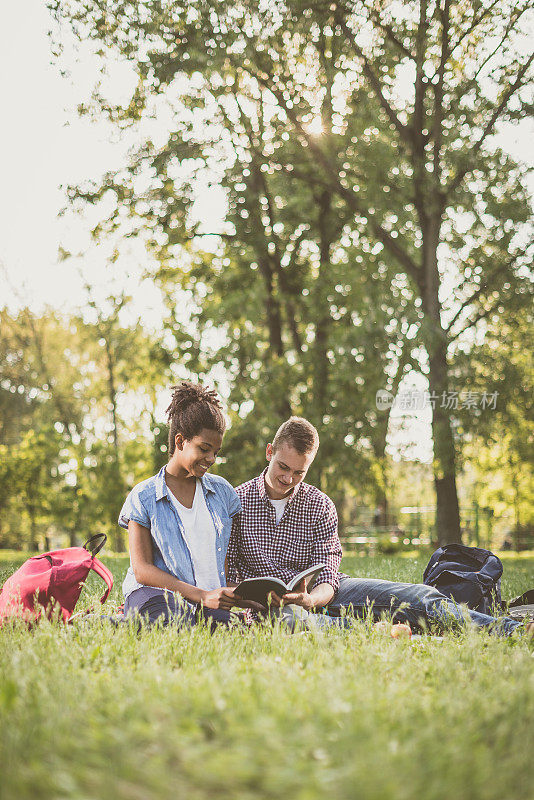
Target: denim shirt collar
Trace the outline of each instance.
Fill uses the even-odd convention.
[[[160,470],[155,478],[156,501],[158,501],[165,497],[169,498],[169,490],[165,480],[165,476],[166,464]],[[212,493],[216,491],[214,487],[212,479],[210,475],[206,474],[199,479],[201,483],[204,493]]]

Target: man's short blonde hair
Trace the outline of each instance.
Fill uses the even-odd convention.
[[[284,442],[295,449],[299,455],[307,454],[311,452],[316,452],[319,446],[319,436],[317,430],[309,421],[302,417],[292,416],[280,426],[276,434],[272,443],[273,452],[275,452]]]

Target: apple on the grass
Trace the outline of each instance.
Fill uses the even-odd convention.
[[[391,626],[391,637],[395,639],[404,638],[411,638],[412,634],[411,628],[408,624],[402,623],[398,623]]]
[[[375,622],[373,626],[376,631],[380,633],[386,633],[390,631],[391,624],[384,620],[380,620],[382,621]]]

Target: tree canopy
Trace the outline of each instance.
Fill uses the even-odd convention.
[[[87,112],[106,115],[119,129],[132,128],[142,137],[147,120],[162,118],[157,138],[143,140],[125,168],[87,186],[72,188],[73,202],[114,201],[114,210],[95,232],[98,237],[117,230],[142,238],[159,265],[155,277],[168,295],[170,327],[177,331],[176,355],[198,374],[222,364],[231,386],[234,443],[253,449],[266,424],[292,410],[308,414],[319,426],[323,443],[319,482],[333,492],[377,473],[365,468],[365,458],[383,456],[387,420],[378,413],[373,399],[377,388],[397,388],[404,372],[413,365],[427,376],[433,407],[434,477],[440,542],[460,538],[456,475],[459,446],[445,398],[452,389],[458,352],[469,353],[472,332],[531,302],[529,208],[522,167],[498,146],[495,135],[501,122],[515,122],[531,110],[532,57],[525,35],[532,16],[531,2],[464,2],[417,0],[410,2],[216,2],[200,0],[184,3],[71,2],[49,4],[81,39],[92,40],[104,66],[109,57],[127,59],[137,73],[138,83],[127,103],[116,104],[97,92]],[[223,186],[228,207],[221,229],[211,230],[196,212],[201,182]],[[187,325],[172,304],[190,303]]]

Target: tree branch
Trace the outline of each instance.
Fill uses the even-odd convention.
[[[287,267],[286,269],[291,270],[295,265],[301,245],[304,240],[309,232],[309,227],[307,224],[300,232],[297,237],[292,244],[293,246]],[[288,248],[286,248],[284,255],[288,254]]]
[[[468,158],[469,164],[461,169],[446,189],[446,194],[451,194],[456,190],[464,178],[474,167],[473,163],[484,141],[491,133],[497,121],[506,107],[513,94],[521,87],[523,78],[534,60],[534,52],[521,68],[514,82],[504,94],[499,104],[492,114],[481,135],[471,150]]]
[[[358,202],[353,192],[341,184],[335,165],[333,165],[328,157],[303,127],[293,107],[288,107],[280,87],[269,82],[269,77],[257,73],[248,65],[239,65],[273,94],[296,129],[300,138],[304,140],[316,160],[314,166],[318,163],[324,168],[326,174],[330,179],[330,188],[345,199],[349,207],[356,213],[371,217],[370,224],[376,236],[389,250],[413,279],[418,283],[420,278],[420,268],[396,239],[377,222],[372,219],[373,215]]]
[[[279,283],[286,300],[288,323],[293,341],[294,348],[299,352],[302,352],[302,338],[297,324],[294,304],[290,298],[291,294],[286,278],[286,272],[290,271],[295,265],[302,242],[310,231],[307,225],[299,234],[293,244],[293,247],[287,267],[282,267],[281,262],[279,266]]]
[[[23,308],[22,312],[30,330],[37,358],[40,373],[45,382],[49,387],[52,400],[65,431],[69,431],[69,416],[65,402],[57,387],[55,378],[50,372],[48,363],[45,355],[46,347],[41,333],[38,329],[36,324],[34,315],[27,306]]]
[[[453,335],[448,337],[448,342],[449,344],[457,340],[460,336],[479,322],[489,316],[497,310],[499,306],[504,303],[503,297],[499,296],[493,305],[486,309],[480,312],[461,329]],[[531,295],[528,295],[529,307],[531,303]]]
[[[515,17],[511,17],[506,27],[501,39],[494,49],[484,58],[474,74],[468,82],[467,85],[462,87],[462,95],[456,95],[455,99],[457,103],[463,95],[464,96],[475,86],[480,74],[484,68],[502,47],[506,40],[521,17],[527,9],[527,7],[523,7]]]
[[[236,239],[236,234],[221,232],[211,231],[213,232],[195,232],[192,236],[183,237],[183,241],[192,241],[200,237],[215,236],[223,239],[232,240]]]
[[[467,299],[463,301],[451,320],[448,322],[447,330],[450,330],[459,318],[464,309],[474,302],[485,292],[489,290],[494,280],[500,275],[512,267],[519,257],[519,255],[516,255],[509,261],[504,264],[501,264]]]
[[[471,26],[465,31],[453,45],[451,48],[450,54],[452,55],[456,49],[467,36],[469,36],[484,19],[489,16],[495,7],[500,5],[501,0],[495,0],[492,4],[482,10],[481,14],[477,18],[474,14]]]
[[[229,134],[232,142],[233,147],[237,154],[239,150],[239,141],[235,137],[235,130],[236,126],[230,119],[224,105],[220,102],[221,98],[217,97],[215,100],[218,107],[223,120],[226,124],[225,127]],[[238,110],[241,114],[241,109],[237,100],[237,98],[233,98],[238,106]]]
[[[359,58],[362,60],[362,65],[363,71],[369,82],[378,100],[380,105],[397,131],[402,141],[411,145],[412,139],[409,128],[402,123],[395,111],[384,95],[380,81],[369,62],[363,51],[355,41],[354,34],[349,28],[343,19],[338,19],[337,23],[340,27],[346,38],[351,44]]]
[[[434,111],[433,134],[434,145],[433,150],[433,171],[435,178],[439,181],[441,176],[440,161],[443,129],[442,131],[443,111],[444,81],[445,69],[448,58],[449,48],[450,1],[451,0],[445,0],[441,18],[442,29],[441,36],[441,51],[440,62],[438,70],[438,82],[435,90],[434,99]]]
[[[285,172],[313,186],[324,189],[331,188],[331,183],[320,179],[317,173],[316,164],[313,165],[314,169],[309,172],[305,172],[295,168],[293,164],[289,164],[276,160],[271,157],[270,163],[279,167]],[[364,173],[358,173],[353,170],[345,170],[346,174],[349,175],[359,181],[363,181],[367,178]]]
[[[466,324],[463,328],[453,335],[448,337],[448,343],[449,345],[458,339],[461,335],[474,326],[479,322],[492,314],[497,308],[500,301],[499,299],[496,304],[489,308],[481,312],[473,319]]]
[[[403,54],[403,55],[411,60],[415,60],[415,58],[411,51],[398,39],[390,25],[383,22],[380,18],[378,11],[375,9],[371,9],[371,18],[380,29],[385,33],[387,37]]]
[[[426,51],[426,37],[428,28],[427,9],[427,0],[420,0],[420,13],[419,22],[416,39],[416,70],[415,91],[414,112],[413,116],[414,122],[413,127],[414,141],[417,145],[418,151],[424,148],[423,132],[424,124],[424,111],[425,85],[423,73],[423,69]]]

